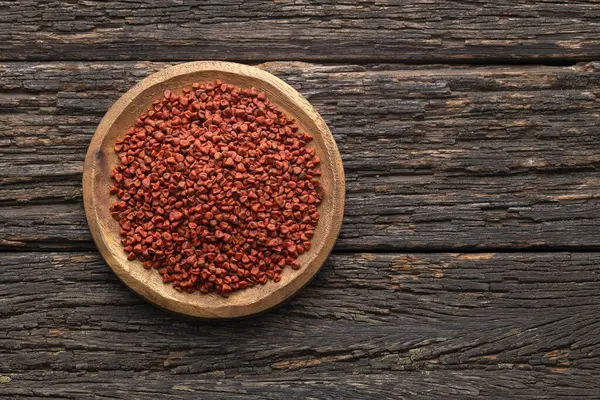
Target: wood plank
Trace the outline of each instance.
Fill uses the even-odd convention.
[[[96,253],[23,253],[2,253],[0,283],[0,396],[11,398],[44,397],[71,399],[162,396],[175,399],[196,398],[201,394],[222,398],[309,398],[416,398],[429,399],[467,397],[490,398],[554,398],[596,396],[600,373],[600,253],[397,254],[334,254],[314,281],[287,304],[271,312],[246,320],[216,324],[178,319],[143,302],[120,283]]]
[[[23,0],[18,2],[0,1],[0,60],[172,60],[231,59],[248,61],[289,60],[319,61],[344,60],[439,62],[444,60],[466,62],[525,60],[548,61],[587,60],[600,58],[600,4],[593,0],[517,0],[509,2],[436,0],[427,0],[307,1],[281,0],[266,3],[248,0],[226,1],[142,1],[134,0],[93,2],[89,1],[72,2]]]
[[[280,76],[306,95],[329,123],[341,151],[347,176],[347,203],[345,223],[336,249],[346,251],[475,248],[596,248],[600,245],[598,208],[600,188],[600,132],[597,127],[600,78],[597,62],[573,67],[420,67],[377,64],[368,66],[291,63],[268,63],[260,66]],[[0,246],[4,248],[93,248],[81,206],[81,170],[88,143],[102,115],[121,93],[151,72],[168,65],[163,63],[76,63],[0,63]]]

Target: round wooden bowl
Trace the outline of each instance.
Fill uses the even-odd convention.
[[[83,191],[86,215],[94,241],[109,266],[127,286],[152,303],[162,308],[178,313],[203,318],[237,318],[261,312],[276,306],[293,295],[310,281],[319,270],[330,252],[338,235],[343,217],[345,186],[343,167],[333,136],[322,118],[303,96],[284,82],[271,74],[254,67],[229,62],[191,62],[167,68],[147,77],[121,97],[109,110],[100,123],[93,137],[85,159],[83,178]],[[139,261],[129,261],[120,241],[119,224],[113,219],[109,207],[117,198],[109,194],[109,189],[112,185],[111,172],[119,160],[113,148],[117,139],[123,137],[127,129],[134,126],[136,118],[151,107],[151,102],[162,97],[162,93],[167,89],[177,93],[194,82],[204,83],[218,79],[243,88],[256,87],[287,114],[295,119],[302,130],[312,134],[314,139],[310,144],[316,151],[321,160],[321,183],[325,192],[324,200],[319,207],[320,219],[313,238],[310,250],[300,256],[301,269],[285,268],[280,283],[270,282],[233,293],[227,298],[212,294],[178,292],[169,284],[164,284],[156,270],[146,270]]]

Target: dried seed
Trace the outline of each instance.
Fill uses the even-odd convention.
[[[135,126],[126,132],[124,138],[117,140],[114,148],[120,162],[113,171],[113,185],[108,192],[120,199],[111,206],[112,215],[119,221],[123,245],[129,260],[139,259],[145,269],[156,268],[164,283],[170,283],[178,291],[208,293],[214,291],[227,298],[233,292],[271,281],[280,282],[282,270],[288,267],[299,269],[298,255],[310,249],[315,227],[320,217],[317,207],[325,194],[318,181],[320,158],[306,145],[312,136],[303,132],[257,89],[240,89],[220,81],[202,85],[195,83],[178,95],[169,90],[136,120]]]

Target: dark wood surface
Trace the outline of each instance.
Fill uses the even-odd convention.
[[[456,60],[464,62],[482,62],[531,59],[564,63],[568,59],[587,60],[600,57],[600,4],[595,0],[521,0],[505,1],[473,0],[317,0],[278,0],[274,1],[242,0],[225,1],[213,0],[125,0],[64,2],[55,0],[33,0],[11,1],[2,0],[0,4],[0,60],[189,60],[214,59],[253,61],[281,60],[324,61],[350,60],[365,61],[395,60],[421,62]]]
[[[0,398],[14,399],[379,398],[523,398],[600,398],[600,128],[600,3],[593,1],[356,1],[195,2],[187,1],[0,2]],[[326,119],[342,153],[347,180],[346,212],[341,235],[325,269],[299,295],[278,309],[251,319],[217,324],[181,319],[150,306],[127,290],[102,261],[91,240],[82,208],[81,175],[85,152],[95,128],[110,105],[131,86],[154,71],[184,60],[220,59],[250,62],[277,75],[303,93]]]
[[[532,255],[528,253],[430,254],[334,254],[316,280],[290,302],[276,310],[251,319],[217,325],[177,320],[133,295],[117,279],[95,252],[29,253],[3,254],[3,272],[0,283],[3,324],[0,328],[4,374],[13,380],[0,388],[5,396],[68,398],[198,398],[202,396],[220,398],[390,398],[415,397],[432,399],[480,396],[484,398],[559,398],[597,395],[600,365],[598,307],[600,272],[596,253],[560,253]]]
[[[347,205],[343,230],[336,247],[339,251],[493,249],[554,248],[594,248],[600,244],[599,226],[600,182],[597,120],[600,77],[594,62],[567,67],[520,66],[506,67],[410,67],[394,65],[343,65],[327,66],[297,63],[270,63],[262,67],[280,76],[307,96],[323,115],[335,136],[343,158],[347,179]],[[5,154],[0,159],[0,235],[2,248],[93,249],[81,202],[81,172],[86,149],[97,124],[109,106],[140,78],[167,65],[160,63],[60,63],[31,64],[25,63],[0,63],[1,117],[0,138]]]

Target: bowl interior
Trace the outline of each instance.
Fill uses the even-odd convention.
[[[92,229],[94,238],[110,266],[126,284],[153,303],[180,313],[211,318],[221,318],[236,317],[258,312],[276,305],[305,285],[321,266],[331,249],[339,231],[343,206],[343,172],[339,155],[331,134],[325,124],[308,102],[294,90],[272,75],[255,68],[227,63],[189,63],[162,71],[147,78],[122,97],[109,111],[97,131],[90,149],[97,146],[97,151],[89,158],[93,164],[91,171],[90,207],[86,204],[86,212],[91,226],[96,223],[98,229]],[[111,171],[119,161],[113,147],[117,138],[123,137],[126,130],[134,126],[136,118],[151,107],[151,101],[162,98],[162,93],[167,89],[179,94],[184,87],[190,87],[193,82],[206,83],[217,79],[244,88],[256,87],[260,91],[265,91],[267,97],[298,123],[301,129],[311,134],[314,139],[310,144],[316,151],[321,160],[322,175],[320,180],[326,195],[319,208],[321,216],[311,243],[311,249],[300,256],[301,269],[285,268],[279,283],[270,282],[232,293],[227,299],[215,294],[187,293],[178,292],[169,284],[164,284],[156,270],[145,270],[139,261],[129,261],[120,242],[119,225],[111,216],[109,207],[117,198],[109,194],[109,189],[112,185]],[[191,68],[174,69],[187,65]],[[195,68],[191,64],[201,64]]]

